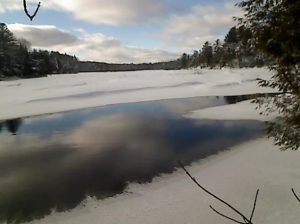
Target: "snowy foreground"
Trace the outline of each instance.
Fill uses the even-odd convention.
[[[198,96],[247,94],[273,91],[257,87],[255,79],[259,77],[267,78],[271,75],[266,69],[230,70],[175,71],[154,71],[119,73],[86,74],[55,76],[31,80],[20,80],[8,82],[0,82],[0,120],[10,118],[48,113],[109,104]],[[261,138],[234,147],[230,150],[194,163],[187,169],[205,186],[241,210],[245,215],[250,215],[256,188],[261,189],[253,222],[259,224],[298,224],[300,219],[300,205],[293,196],[291,192],[293,186],[300,194],[300,165],[298,156],[299,152],[281,151],[273,145],[272,141],[265,138]],[[115,224],[184,224],[225,224],[233,223],[215,214],[209,208],[210,204],[226,215],[231,215],[227,208],[197,188],[181,169],[171,174],[166,174],[156,178],[149,184],[129,184],[126,193],[100,201],[90,198],[71,211],[60,213],[55,212],[41,220],[33,221],[32,223],[43,223],[80,224],[84,223]],[[265,120],[270,118],[259,117],[254,105],[247,101],[241,103],[192,111],[184,116],[193,119],[256,119]]]
[[[251,100],[247,100],[236,104],[230,105],[226,105],[219,107],[207,108],[199,110],[192,111],[185,115],[183,116],[187,118],[202,119],[224,120],[246,120],[248,119],[255,120],[270,121],[275,119],[279,114],[275,112],[271,113],[267,115],[259,113],[259,109],[258,111],[254,111],[256,105],[252,103],[251,104]]]
[[[257,205],[257,209],[253,222],[261,224],[298,224],[300,219],[300,205],[292,195],[291,186],[300,191],[300,165],[298,156],[299,152],[291,151],[282,152],[273,145],[272,141],[265,138],[260,138],[234,147],[230,150],[192,164],[188,169],[202,184],[241,210],[246,215],[250,214],[256,189],[260,188],[260,194]],[[70,212],[60,213],[54,213],[44,219],[32,223],[59,223],[78,224],[85,223],[116,224],[120,223],[127,224],[151,224],[155,223],[166,224],[180,224],[184,223],[195,224],[205,223],[209,224],[226,223],[232,223],[210,211],[209,204],[228,215],[232,215],[228,209],[196,187],[181,169],[174,173],[155,178],[151,184],[130,184],[126,193],[100,201],[89,198],[80,206]],[[203,118],[208,117],[212,119],[219,117],[215,110],[220,112],[231,107],[235,108],[238,112],[242,110],[246,112],[243,119],[257,119],[257,111],[254,110],[254,106],[248,102],[243,102],[235,105],[212,108],[203,110],[200,116],[200,109],[197,116]],[[233,120],[237,113],[231,112],[221,118]],[[195,112],[191,112],[195,118]]]
[[[43,78],[23,80],[7,81],[0,82],[0,120],[65,111],[98,106],[111,104],[135,102],[175,98],[182,98],[198,96],[210,96],[233,95],[259,93],[269,92],[274,90],[257,87],[257,78],[269,78],[272,74],[265,68],[260,69],[256,68],[252,69],[194,70],[164,71],[149,71],[127,72],[105,73],[86,73],[67,75],[55,75]]]

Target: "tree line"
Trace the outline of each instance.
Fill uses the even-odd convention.
[[[118,64],[89,61],[81,61],[75,56],[64,54],[54,51],[31,49],[31,43],[24,39],[17,39],[13,33],[8,28],[6,24],[0,22],[0,80],[6,78],[14,77],[25,78],[32,78],[44,76],[51,74],[78,73],[76,72],[96,72],[119,71],[155,70],[164,69],[162,70],[182,69],[179,59],[171,61],[152,63],[147,63],[135,64],[131,63],[127,64]]]
[[[251,41],[255,49],[267,56],[272,63],[269,67],[273,74],[270,80],[260,80],[259,85],[266,87],[270,87],[275,89],[281,93],[274,97],[258,98],[256,101],[266,114],[275,111],[279,112],[280,115],[275,122],[269,122],[268,135],[274,139],[276,145],[280,146],[282,150],[289,149],[296,150],[300,148],[300,40],[300,22],[299,18],[300,10],[300,1],[278,0],[257,1],[249,0],[239,2],[238,6],[245,12],[244,17],[239,19],[239,25],[246,27],[251,31],[253,37]]]
[[[78,60],[75,56],[71,56],[66,54],[62,54],[58,52],[42,50],[35,49],[31,50],[31,43],[24,39],[17,39],[13,33],[9,30],[6,24],[0,22],[0,79],[6,77],[15,77],[28,78],[39,77],[44,76],[48,74],[69,73],[76,72],[78,64],[77,65]]]
[[[268,80],[259,80],[260,86],[273,88],[280,93],[274,96],[264,97],[260,97],[255,100],[262,112],[266,114],[276,111],[280,114],[276,121],[268,122],[268,135],[274,139],[276,145],[280,146],[282,150],[290,149],[295,150],[300,149],[300,40],[300,22],[299,18],[300,10],[300,1],[276,0],[257,1],[253,0],[246,0],[238,3],[237,5],[244,13],[243,18],[237,18],[238,25],[230,29],[230,30],[223,41],[217,40],[213,43],[206,42],[203,46],[201,50],[196,51],[191,55],[183,54],[180,60],[183,68],[195,67],[199,66],[212,68],[225,66],[232,67],[241,67],[268,66],[274,75]]]
[[[31,49],[31,43],[24,39],[17,39],[4,23],[0,23],[0,77],[12,77],[31,78],[43,76],[50,74],[75,73],[82,71],[110,71],[168,69],[184,69],[194,67],[207,67],[211,68],[232,67],[247,67],[262,66],[270,64],[264,55],[253,46],[253,34],[250,29],[243,26],[231,28],[223,40],[218,39],[212,43],[206,41],[201,50],[196,50],[190,55],[185,53],[178,59],[173,61],[157,63],[129,64],[112,64],[93,62],[81,62],[74,56],[52,51]]]
[[[253,36],[252,31],[244,26],[238,27],[232,27],[227,34],[223,40],[217,39],[212,43],[208,41],[205,42],[200,50],[195,50],[193,54],[188,54],[184,53],[180,59],[182,68],[201,67],[217,68],[226,67],[252,67],[257,66],[259,67],[264,66],[270,63],[263,54],[255,49],[252,42]]]

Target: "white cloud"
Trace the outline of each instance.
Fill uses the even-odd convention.
[[[70,45],[78,42],[78,38],[68,32],[58,28],[52,25],[39,25],[31,26],[33,25],[15,24],[9,24],[8,27],[17,37],[23,38],[29,41],[35,45],[33,46],[40,47],[48,47],[60,45]]]
[[[218,6],[208,6],[198,5],[194,6],[191,13],[187,15],[179,16],[175,16],[171,18],[169,23],[166,28],[165,32],[171,34],[181,34],[186,36],[189,35],[197,36],[210,35],[215,35],[220,33],[220,30],[223,30],[225,28],[229,28],[235,24],[232,17],[241,15],[241,10],[236,7],[231,3],[225,3],[222,7]]]
[[[182,49],[183,52],[192,52],[193,50],[197,50],[201,49],[205,42],[208,41],[211,43],[216,42],[214,41],[218,39],[222,40],[224,37],[221,35],[210,35],[206,36],[199,36],[187,38],[183,39],[179,41],[180,46],[183,46]]]
[[[69,12],[77,19],[83,20],[92,23],[96,24],[119,25],[137,24],[150,22],[165,15],[167,10],[166,0],[109,0],[111,1],[103,0],[52,0],[50,1],[41,1],[42,5],[41,10],[46,9]],[[22,10],[22,2],[18,0],[1,0],[0,7],[0,12],[3,12],[11,10]],[[34,11],[38,1],[30,0],[28,2],[29,6],[28,8]]]
[[[158,18],[165,14],[166,6],[164,0],[111,0],[110,1],[104,0],[73,0],[72,3],[66,1],[56,0],[57,4],[63,8],[70,12],[78,19],[84,20],[93,23],[98,24],[121,25],[128,24],[143,23],[151,21],[151,19]]]
[[[165,36],[163,48],[168,49],[175,49],[177,53],[178,52],[183,53],[193,53],[194,50],[198,50],[202,48],[203,44],[207,41],[211,43],[218,39],[223,40],[225,36],[221,35],[215,35],[195,36],[190,36],[176,37],[176,35]]]
[[[161,38],[165,40],[165,47],[168,48],[174,46],[180,46],[180,50],[186,52],[191,52],[195,49],[201,48],[203,44],[207,41],[212,42],[217,39],[224,39],[224,32],[228,32],[229,28],[235,25],[233,18],[235,16],[241,16],[242,12],[239,8],[235,7],[231,1],[230,3],[224,3],[224,5],[206,6],[198,4],[193,7],[190,12],[184,15],[175,15],[169,19],[169,21],[166,26],[164,32],[161,33]]]
[[[0,3],[0,13],[2,13],[6,11],[19,10],[21,10],[23,5],[22,5],[20,1],[14,0],[1,0]]]
[[[129,63],[133,62],[135,63],[146,62],[150,62],[165,61],[175,59],[179,56],[178,54],[165,51],[157,49],[145,49],[129,46],[124,45],[121,41],[116,39],[112,37],[109,37],[99,33],[93,34],[87,34],[80,40],[80,44],[76,44],[76,46],[67,46],[63,49],[67,52],[73,52],[85,60],[93,60],[109,62],[116,63]]]
[[[155,21],[156,23],[149,27],[154,28],[151,33],[147,33],[147,38],[153,38],[157,43],[157,49],[144,49],[133,46],[127,46],[123,44],[121,40],[106,36],[100,33],[86,33],[84,29],[80,28],[72,31],[81,36],[80,38],[71,33],[53,26],[30,26],[20,25],[10,26],[14,33],[27,39],[37,47],[63,51],[69,53],[78,55],[81,59],[88,60],[94,60],[112,62],[139,62],[167,60],[176,58],[179,54],[171,53],[167,51],[184,52],[191,52],[195,49],[200,49],[205,41],[213,41],[218,38],[223,39],[225,34],[234,23],[232,16],[239,16],[243,13],[233,4],[233,0],[229,0],[225,3],[216,4],[212,6],[199,4],[192,6],[183,5],[167,0],[112,0],[108,1],[104,0],[43,0],[41,10],[51,9],[70,13],[75,18],[97,24],[104,24],[118,26],[126,26],[134,24],[139,24],[143,32],[147,32],[147,28],[142,27],[147,23]],[[0,0],[0,13],[7,10],[22,10],[22,5],[19,0]],[[28,0],[30,10],[34,10],[37,4],[37,0]],[[168,51],[158,50],[160,49],[168,49]]]
[[[51,50],[60,51],[63,53],[75,54],[82,60],[102,61],[116,63],[132,63],[165,61],[175,59],[180,55],[178,54],[156,49],[144,49],[125,45],[119,40],[100,33],[96,33],[90,34],[81,29],[80,29],[82,37],[81,38],[77,37],[71,33],[53,26],[45,25],[33,25],[11,24],[7,26],[18,37],[27,39],[34,47]]]

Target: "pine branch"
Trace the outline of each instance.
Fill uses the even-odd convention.
[[[201,185],[189,172],[184,166],[181,161],[177,161],[180,166],[191,179],[195,184],[205,192],[222,203],[228,207],[240,216],[245,221],[243,222],[239,221],[230,217],[219,212],[211,206],[210,207],[211,209],[219,215],[234,222],[241,224],[253,224],[252,221],[255,212],[257,201],[258,196],[259,192],[259,188],[256,192],[254,203],[251,214],[250,219],[249,219],[237,209],[228,203],[227,202],[211,192]]]
[[[31,21],[33,20],[37,13],[41,5],[41,3],[39,2],[37,7],[35,11],[32,15],[30,15],[27,8],[27,4],[26,0],[23,0],[23,5],[25,14],[28,16]]]
[[[294,85],[292,81],[290,79],[285,72],[282,72],[282,76],[288,84],[292,91],[295,95],[300,96],[300,91],[298,86]]]

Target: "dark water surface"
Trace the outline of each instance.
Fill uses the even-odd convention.
[[[43,217],[53,210],[65,211],[75,207],[89,195],[100,199],[122,193],[130,182],[150,182],[154,176],[174,171],[177,165],[177,160],[181,160],[186,164],[226,149],[238,143],[255,138],[262,135],[264,126],[262,122],[256,121],[228,121],[194,120],[183,118],[182,115],[191,110],[230,103],[244,99],[243,97],[198,97],[186,99],[164,100],[152,102],[114,105],[72,112],[30,118],[5,121],[0,124],[0,223],[4,221],[11,223],[28,221]]]

